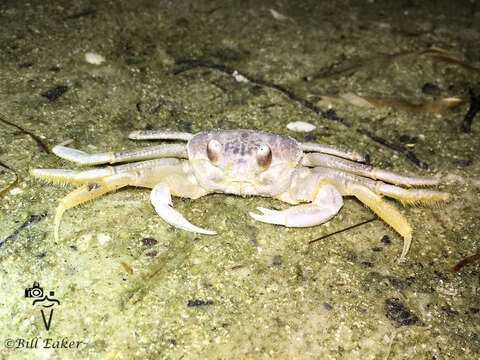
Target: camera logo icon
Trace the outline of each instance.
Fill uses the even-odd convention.
[[[32,287],[25,289],[25,298],[29,298],[33,299],[32,305],[40,304],[44,309],[40,310],[45,328],[48,332],[51,324],[55,305],[60,305],[60,301],[54,298],[54,291],[50,291],[48,296],[44,294],[44,290],[37,281],[34,281]],[[48,308],[49,312],[46,312]]]
[[[25,297],[28,298],[39,298],[43,297],[44,291],[43,293],[43,288],[40,287],[38,282],[34,282],[32,287],[30,288],[26,288],[25,291]]]

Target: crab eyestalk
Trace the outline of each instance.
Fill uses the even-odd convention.
[[[219,141],[218,141],[214,139],[210,140],[207,146],[207,155],[210,161],[215,164],[219,163],[221,156],[222,146]]]
[[[271,163],[272,159],[272,154],[271,150],[269,146],[264,144],[259,147],[256,154],[257,162],[258,166],[261,168],[265,169],[269,167]]]

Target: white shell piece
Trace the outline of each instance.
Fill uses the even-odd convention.
[[[105,60],[105,57],[99,54],[89,52],[85,54],[85,61],[91,64],[98,65],[102,64]]]
[[[98,235],[97,233],[97,240],[99,244],[103,246],[104,245],[111,240],[111,236],[108,235],[103,233],[99,233]]]
[[[288,19],[288,17],[278,12],[273,9],[269,9],[269,10],[271,14],[276,20],[283,21]]]
[[[248,83],[249,81],[246,77],[240,74],[239,74],[237,70],[235,70],[232,74],[232,75],[238,83],[239,82],[244,83]]]
[[[11,188],[10,193],[12,195],[17,195],[23,193],[23,190],[17,187],[16,187],[12,189]]]
[[[287,128],[292,131],[301,132],[310,132],[312,131],[317,127],[309,123],[301,121],[296,121],[298,122],[292,122],[288,124],[287,123]]]

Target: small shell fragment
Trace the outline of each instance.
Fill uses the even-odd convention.
[[[271,14],[276,20],[283,21],[288,19],[288,17],[278,12],[273,9],[269,9]]]
[[[99,244],[103,246],[104,245],[109,241],[111,240],[111,237],[108,235],[103,233],[99,233],[98,235],[97,233],[97,239]]]
[[[287,123],[287,128],[290,130],[298,132],[310,132],[312,131],[317,127],[309,123],[301,121],[296,121],[298,122],[292,122],[288,124]]]
[[[23,190],[17,187],[16,187],[12,189],[11,188],[10,193],[12,195],[17,195],[23,193]]]
[[[98,65],[102,64],[105,60],[105,57],[99,54],[89,52],[85,54],[85,61],[91,64]]]
[[[249,81],[246,77],[239,73],[238,72],[236,69],[232,74],[232,75],[238,83],[239,82],[244,83],[248,83]]]

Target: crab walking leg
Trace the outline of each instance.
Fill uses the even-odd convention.
[[[341,195],[333,185],[327,184],[321,187],[312,203],[294,206],[282,211],[271,210],[260,207],[256,208],[264,214],[259,215],[250,211],[250,216],[259,221],[267,223],[283,225],[289,227],[308,227],[320,224],[329,220],[336,215],[343,205],[343,200]]]
[[[31,175],[37,177],[49,180],[69,182],[74,182],[74,178],[77,172],[72,170],[64,169],[44,169],[38,168],[36,169],[31,169],[30,172]]]
[[[32,175],[49,179],[63,180],[73,182],[87,182],[82,186],[76,189],[60,200],[55,217],[54,226],[55,241],[59,240],[59,226],[62,215],[65,211],[82,203],[96,198],[125,186],[135,186],[153,188],[161,182],[167,185],[175,195],[196,199],[209,193],[199,186],[190,174],[190,166],[188,162],[175,159],[158,159],[148,161],[98,169],[76,172],[70,170],[52,169],[32,169]],[[198,228],[190,224],[192,231],[209,234],[214,232]],[[161,204],[157,199],[163,199],[154,196],[156,208],[161,208]],[[189,224],[187,220],[179,225]],[[170,214],[177,212],[171,208]],[[171,215],[168,219],[172,219]]]
[[[330,183],[334,185],[339,189],[341,193],[346,193],[346,190],[350,184],[356,184],[365,186],[378,195],[384,195],[399,200],[402,204],[409,203],[444,201],[449,200],[449,193],[427,189],[406,189],[398,186],[387,184],[381,181],[377,181],[356,175],[329,168],[324,168],[318,167],[311,170],[316,174],[325,179]]]
[[[181,161],[179,159],[169,158],[160,158],[162,159],[157,159],[115,166],[109,166],[102,168],[79,171],[64,169],[32,169],[31,172],[32,176],[43,178],[49,180],[70,182],[73,183],[84,183],[96,181],[100,181],[106,177],[122,173],[129,172],[152,169],[155,169],[156,174],[156,178],[160,178],[158,172],[162,172],[166,176],[172,173],[177,173],[182,171]]]
[[[376,188],[376,192],[398,200],[404,205],[407,203],[432,202],[441,201],[446,201],[450,198],[450,193],[433,190],[425,189],[406,189],[396,186],[377,181]]]
[[[212,235],[216,235],[216,232],[198,227],[192,224],[187,220],[180,213],[173,209],[170,190],[169,186],[165,183],[158,183],[153,189],[150,195],[151,202],[159,216],[168,223],[173,226],[190,232]]]
[[[135,174],[130,174],[126,173],[109,177],[102,180],[100,182],[85,184],[66,195],[64,198],[60,199],[55,216],[54,225],[54,238],[57,243],[59,239],[59,227],[61,218],[64,212],[69,209],[87,201],[94,199],[103,195],[108,192],[113,191],[125,186],[130,185],[135,183],[136,178]]]
[[[325,144],[309,143],[301,143],[302,150],[305,151],[317,152],[325,154],[329,154],[359,162],[364,162],[365,158],[357,152],[352,150],[344,149],[334,146]]]
[[[79,150],[60,145],[55,146],[51,151],[61,158],[83,165],[93,165],[110,163],[110,164],[127,161],[133,161],[150,159],[155,158],[164,158],[168,157],[179,158],[187,158],[186,144],[165,144],[161,145],[131,150],[112,152],[90,154]]]
[[[400,259],[401,261],[405,260],[405,257],[411,245],[412,233],[412,229],[404,216],[400,213],[396,207],[383,200],[382,197],[376,194],[364,186],[356,184],[351,184],[347,190],[348,194],[356,197],[396,231],[404,237],[404,244]]]
[[[194,135],[189,133],[179,132],[168,131],[154,130],[141,130],[137,131],[132,131],[127,138],[137,140],[152,140],[156,139],[169,140],[182,140],[187,141],[191,139]]]
[[[313,167],[324,167],[331,168],[359,175],[368,177],[375,180],[380,179],[395,184],[400,184],[408,186],[429,185],[436,185],[440,182],[436,178],[417,176],[406,176],[383,170],[378,168],[363,164],[356,163],[348,160],[325,154],[315,153],[310,153],[305,155],[302,161],[302,165]]]

